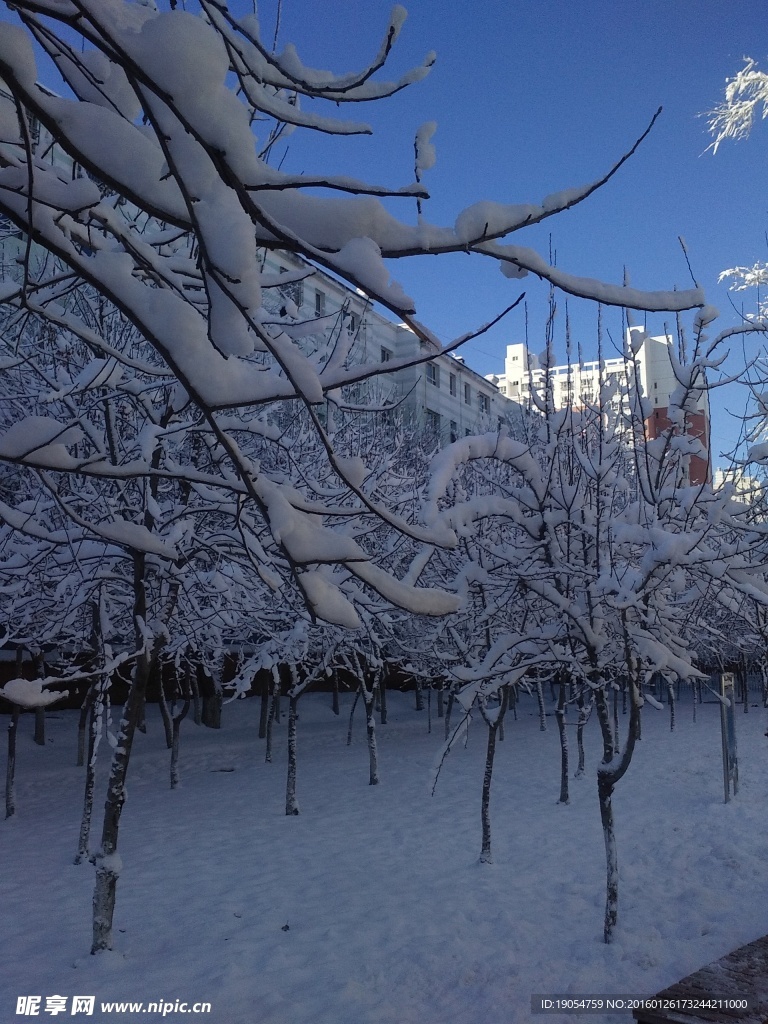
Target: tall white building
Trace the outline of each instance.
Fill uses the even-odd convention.
[[[279,291],[292,305],[291,311],[300,322],[319,317],[336,318],[331,337],[336,330],[349,332],[353,337],[351,357],[355,364],[380,364],[382,373],[364,385],[365,397],[369,402],[373,394],[388,405],[395,403],[414,424],[432,429],[444,443],[478,432],[498,429],[499,425],[524,415],[521,404],[504,395],[493,381],[472,370],[461,356],[439,354],[439,350],[420,340],[406,325],[394,323],[374,309],[367,298],[324,272],[317,270],[302,281],[291,280],[307,266],[288,252],[274,251],[265,255],[264,271],[272,279],[286,276],[286,285]],[[414,359],[416,363],[387,373],[386,363]]]
[[[617,384],[609,403],[616,413],[627,412],[630,394],[636,382],[629,377],[634,374],[634,365],[619,357],[603,360],[557,365],[548,368],[553,404],[556,409],[584,404],[599,398],[600,380]],[[642,396],[647,400],[649,412],[645,420],[646,436],[651,440],[674,425],[670,416],[671,397],[680,385],[674,369],[672,340],[668,335],[634,340],[630,338],[636,359]],[[488,377],[508,399],[528,404],[532,387],[539,393],[544,389],[546,372],[539,360],[521,343],[507,345],[504,373]],[[711,476],[709,458],[710,428],[707,390],[703,388],[694,398],[693,407],[686,413],[685,432],[700,441],[705,453],[701,456],[691,456],[688,471],[689,481],[694,484],[706,482]]]

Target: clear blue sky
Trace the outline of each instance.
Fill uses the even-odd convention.
[[[427,80],[366,112],[377,132],[371,140],[291,140],[283,166],[295,170],[343,170],[395,185],[411,179],[413,131],[425,120],[437,120],[437,166],[424,177],[433,197],[424,210],[429,220],[451,224],[461,208],[481,198],[512,202],[538,201],[549,192],[595,180],[632,144],[660,105],[664,114],[638,153],[599,194],[543,227],[518,234],[515,241],[548,252],[550,231],[559,266],[571,272],[620,282],[626,265],[633,285],[645,288],[691,287],[689,273],[677,239],[684,236],[695,275],[721,313],[720,327],[738,322],[729,299],[750,302],[716,283],[720,269],[768,258],[768,125],[758,125],[750,141],[723,145],[716,156],[704,152],[709,142],[702,113],[720,100],[726,77],[736,72],[745,55],[755,57],[768,70],[768,6],[764,0],[648,0],[635,4],[604,0],[510,0],[471,5],[457,0],[423,0],[405,5],[410,12],[392,59],[393,77],[433,48],[439,58]],[[506,281],[491,263],[459,255],[446,260],[427,258],[393,267],[393,273],[417,300],[420,317],[445,341],[489,318],[517,294],[521,282]],[[283,0],[278,48],[292,40],[305,62],[348,71],[373,52],[390,10],[387,0]],[[467,361],[482,374],[502,370],[506,343],[524,338],[524,315],[515,311],[509,320],[465,350]],[[741,413],[741,393],[732,389],[713,397],[713,455],[733,444],[738,432],[727,412]],[[588,357],[596,351],[596,311],[587,302],[568,301],[574,336]],[[548,289],[531,278],[522,283],[529,300],[529,338],[536,351],[541,350]],[[276,0],[260,0],[259,12],[264,35],[273,33]],[[618,314],[606,313],[606,325],[616,337],[621,331]],[[657,316],[648,326],[660,332],[664,320]],[[564,302],[560,302],[560,339],[563,334]]]
[[[437,120],[437,164],[424,178],[432,196],[424,211],[429,221],[452,224],[460,209],[482,198],[508,203],[537,202],[548,193],[595,180],[632,144],[661,104],[665,113],[638,153],[602,191],[574,210],[515,236],[514,241],[548,252],[550,232],[560,268],[617,283],[627,267],[633,286],[647,288],[691,287],[689,273],[677,239],[684,236],[696,278],[722,313],[719,327],[737,323],[726,288],[716,282],[720,269],[768,258],[767,125],[758,125],[749,142],[724,144],[716,156],[704,152],[709,142],[700,113],[719,101],[726,77],[738,70],[745,55],[753,56],[768,70],[768,6],[764,0],[647,0],[633,4],[612,0],[493,0],[471,5],[461,0],[415,0],[391,60],[390,77],[396,77],[432,49],[438,61],[427,79],[389,100],[339,113],[372,121],[374,137],[342,140],[295,133],[284,156],[284,169],[351,174],[395,186],[412,180],[414,132],[423,121]],[[534,279],[508,282],[491,262],[460,255],[444,259],[426,258],[393,266],[393,275],[417,301],[419,317],[445,341],[491,318],[525,287],[529,309],[529,339],[535,352],[542,348],[548,289]],[[278,49],[293,41],[305,63],[344,72],[364,64],[376,50],[391,7],[387,0],[283,0]],[[502,370],[506,343],[524,339],[524,313],[517,311],[491,333],[465,348],[466,361],[482,374]],[[741,413],[743,400],[733,388],[713,400],[713,455],[733,444],[738,431],[727,412]],[[574,337],[588,358],[596,353],[596,310],[587,302],[569,300]],[[278,0],[258,0],[264,38],[272,39]],[[607,313],[605,324],[615,337],[621,334],[619,314]],[[563,331],[565,304],[559,301],[559,355],[564,359]],[[234,11],[252,10],[252,0],[231,0]],[[403,217],[415,218],[413,202],[401,205]],[[647,326],[660,333],[664,319],[656,316]]]

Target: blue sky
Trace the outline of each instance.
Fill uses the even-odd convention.
[[[722,315],[721,328],[737,323],[727,289],[716,282],[720,269],[768,257],[767,125],[758,125],[749,142],[725,144],[713,157],[701,113],[719,101],[726,77],[736,72],[744,56],[753,56],[768,70],[768,11],[764,0],[645,0],[637,5],[609,0],[492,0],[473,5],[456,0],[418,0],[412,4],[387,77],[396,77],[433,49],[438,61],[427,79],[387,101],[340,113],[371,120],[373,138],[339,139],[295,133],[282,157],[285,170],[347,173],[397,187],[412,180],[414,132],[423,121],[436,120],[437,164],[423,179],[433,196],[424,209],[429,221],[452,224],[460,209],[483,198],[508,203],[537,202],[550,192],[596,180],[635,142],[660,104],[665,112],[640,150],[603,190],[575,209],[513,238],[546,254],[551,242],[561,269],[618,283],[627,269],[634,287],[662,289],[692,285],[677,236],[685,237],[694,274]],[[494,316],[525,288],[528,303],[528,335],[533,350],[543,349],[548,290],[537,280],[507,281],[492,262],[459,255],[445,258],[426,257],[393,266],[393,275],[417,301],[419,317],[445,342]],[[376,50],[391,7],[387,0],[282,0],[278,49],[292,41],[306,63],[342,72],[363,65]],[[482,374],[502,370],[506,343],[525,339],[525,319],[521,308],[490,333],[465,348],[465,359]],[[734,388],[713,397],[713,454],[734,444],[744,397]],[[595,356],[597,313],[592,303],[568,301],[573,336],[587,358]],[[265,38],[272,39],[278,0],[259,0],[259,13]],[[564,300],[559,299],[557,332],[559,355],[564,359]],[[614,338],[621,335],[620,315],[608,311],[604,323]],[[252,11],[252,0],[231,0],[234,11]],[[415,203],[400,205],[403,218],[415,218]],[[648,319],[649,329],[662,332],[664,319]],[[729,368],[743,358],[741,351],[732,353]]]
[[[550,192],[599,178],[643,130],[659,105],[665,111],[638,153],[603,190],[580,207],[516,237],[517,242],[548,252],[550,232],[559,265],[571,272],[618,282],[627,267],[633,286],[647,288],[691,287],[691,280],[677,237],[685,238],[694,274],[722,315],[719,327],[731,326],[739,320],[729,301],[751,302],[716,283],[720,269],[768,257],[768,195],[766,191],[767,126],[758,125],[750,141],[723,145],[716,156],[705,152],[710,140],[701,113],[719,101],[726,77],[735,73],[748,54],[768,68],[768,11],[764,0],[741,0],[733,5],[707,0],[646,0],[640,5],[611,0],[524,0],[470,5],[452,0],[408,3],[409,15],[392,58],[392,78],[433,48],[439,58],[427,80],[366,111],[376,132],[372,139],[314,140],[293,136],[283,166],[295,170],[342,170],[396,185],[411,179],[413,132],[423,121],[437,120],[437,164],[424,178],[433,196],[424,211],[429,220],[451,224],[461,208],[481,198],[512,202],[538,201]],[[417,300],[420,316],[445,341],[486,320],[517,295],[521,282],[507,282],[490,262],[459,256],[444,259],[426,258],[393,267],[393,274]],[[391,6],[382,0],[283,0],[279,44],[294,41],[305,62],[347,71],[373,53]],[[466,360],[483,374],[502,369],[506,343],[524,339],[524,315],[519,310],[490,334],[465,348]],[[734,443],[744,397],[733,388],[713,396],[713,448],[716,454]],[[573,336],[588,357],[596,352],[596,310],[588,302],[568,301]],[[542,348],[548,289],[527,278],[529,339],[536,352]],[[258,8],[265,36],[273,31],[276,2],[261,0]],[[564,301],[559,302],[558,347],[564,359]],[[618,315],[608,312],[604,323],[615,337],[622,331]],[[661,332],[664,318],[655,317],[648,326]],[[744,357],[734,350],[729,367]]]

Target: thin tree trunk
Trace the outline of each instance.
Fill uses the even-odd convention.
[[[36,745],[45,746],[45,709],[42,707],[36,707],[34,711],[34,729],[33,738]]]
[[[90,708],[90,727],[88,731],[88,757],[81,822],[78,845],[78,850],[74,863],[79,864],[88,858],[94,793],[95,789],[97,752],[102,728],[102,718],[107,680],[103,680],[95,700],[91,701]]]
[[[21,708],[16,705],[12,705],[12,712],[9,720],[8,731],[7,761],[5,794],[6,800],[6,819],[13,816],[16,811],[15,790],[16,743],[19,719]]]
[[[125,784],[133,739],[140,722],[145,688],[147,683],[147,659],[145,654],[139,660],[134,671],[134,676],[124,708],[117,744],[113,757],[106,800],[102,832],[101,848],[96,856],[96,881],[93,899],[93,933],[92,954],[112,948],[112,930],[117,884],[121,865],[117,852],[120,818],[126,797]]]
[[[568,741],[565,718],[566,712],[566,686],[565,681],[561,679],[559,687],[557,709],[556,713],[560,742],[561,756],[561,775],[559,803],[569,804],[569,756]]]
[[[339,687],[338,678],[338,672],[335,666],[332,670],[332,710],[335,715],[340,715]]]
[[[190,709],[191,703],[191,686],[186,678],[183,693],[184,700],[180,711],[173,715],[171,722],[171,740],[170,785],[171,789],[177,789],[180,784],[179,761],[180,735],[180,728]]]
[[[420,676],[414,676],[415,690],[415,710],[420,712],[424,710],[424,702],[422,682]]]
[[[188,670],[188,677],[190,681],[193,705],[193,721],[195,725],[202,726],[202,707],[200,693],[195,669],[189,665]]]
[[[742,663],[741,671],[740,669],[743,685],[743,712],[748,714],[749,708],[749,685],[747,664]]]
[[[269,708],[266,725],[266,740],[265,763],[272,763],[272,748],[273,730],[276,708],[275,691],[280,685],[279,673],[277,667],[273,665],[272,674],[272,691],[269,702]]]
[[[619,891],[618,858],[612,802],[614,789],[629,767],[637,737],[640,718],[639,690],[630,677],[631,700],[629,726],[625,746],[619,755],[614,754],[612,732],[604,689],[596,694],[596,703],[603,739],[604,757],[597,774],[598,794],[606,857],[606,899],[604,921],[604,942],[611,943],[618,917],[618,897]]]
[[[613,785],[608,772],[602,775],[598,772],[598,793],[606,856],[606,902],[604,920],[604,943],[610,943],[617,922],[618,910],[618,861],[612,803]]]
[[[445,742],[447,742],[450,734],[450,725],[452,712],[455,699],[455,695],[452,687],[449,692],[445,718]]]
[[[270,686],[265,683],[263,683],[260,704],[260,709],[259,728],[258,735],[259,739],[265,739],[267,734],[267,728],[269,715],[270,697]]]
[[[360,691],[359,687],[355,694],[355,695],[349,717],[347,739],[347,746],[350,746],[352,741],[352,733],[354,712],[360,695]]]
[[[502,721],[508,705],[508,693],[506,687],[502,691],[501,702],[496,717],[492,722],[486,719],[488,726],[488,735],[485,767],[482,790],[481,807],[482,842],[480,858],[480,863],[492,863],[490,805],[491,786],[495,755],[497,730]]]
[[[159,674],[159,692],[158,701],[165,734],[167,749],[172,749],[174,740],[174,727],[171,713],[169,709],[166,695],[162,669],[161,666]]]
[[[427,689],[427,700],[428,734],[431,734],[432,728],[432,711],[431,707],[432,701],[432,689],[431,684]]]
[[[577,728],[578,766],[575,776],[579,777],[584,774],[585,768],[585,754],[583,738],[584,734],[584,729],[590,716],[593,705],[591,700],[587,706],[584,700],[584,695],[580,691],[577,701],[579,709]]]
[[[675,731],[676,721],[676,700],[673,682],[669,680],[668,685],[668,700],[670,712],[670,731]]]
[[[139,715],[137,725],[138,730],[143,734],[147,734],[146,707],[146,686],[145,688],[145,693],[139,711]]]
[[[124,707],[117,743],[113,756],[106,798],[100,849],[96,857],[96,877],[93,901],[93,931],[92,954],[112,948],[112,931],[117,882],[120,871],[120,859],[117,853],[120,819],[126,796],[126,778],[135,732],[140,723],[145,703],[146,689],[152,665],[160,651],[161,641],[157,638],[150,653],[144,649],[145,639],[146,605],[145,578],[146,557],[144,553],[133,551],[134,600],[134,639],[137,649],[142,651],[135,664],[132,682]]]
[[[546,731],[546,714],[541,679],[536,679],[536,693],[539,712],[540,731]]]
[[[438,719],[443,719],[445,712],[444,703],[445,705],[444,696],[444,680],[441,678],[438,683],[437,694],[437,715]]]
[[[45,746],[45,707],[36,707],[34,710],[34,729],[33,738],[36,745]],[[43,653],[37,653],[33,659],[36,673],[38,678],[43,679],[46,673],[44,657]]]
[[[368,690],[363,680],[361,683],[366,713],[366,722],[369,757],[369,786],[378,785],[380,780],[378,770],[378,756],[376,739],[373,689]]]
[[[297,771],[297,708],[298,696],[290,696],[289,701],[288,730],[288,767],[286,793],[286,815],[296,815],[300,814],[296,793]]]
[[[87,690],[83,703],[80,709],[78,721],[78,734],[76,766],[80,767],[85,764],[86,734],[88,730],[89,714],[95,698],[98,686],[98,683],[93,683]]]

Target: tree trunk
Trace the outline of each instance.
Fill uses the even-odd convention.
[[[335,715],[340,715],[339,687],[338,678],[338,672],[336,668],[333,668],[332,673],[332,710]]]
[[[598,690],[595,700],[603,739],[604,757],[597,774],[598,794],[606,857],[606,900],[604,922],[604,941],[610,944],[618,917],[618,861],[612,802],[612,798],[615,787],[628,769],[638,735],[640,718],[640,693],[636,684],[631,678],[627,681],[630,688],[630,715],[626,743],[620,754],[615,755],[609,712],[604,690]]]
[[[140,723],[145,701],[145,694],[149,673],[149,655],[143,654],[137,661],[132,682],[123,712],[117,744],[113,757],[106,800],[100,850],[96,857],[96,880],[93,901],[93,933],[92,954],[112,948],[112,929],[117,883],[120,871],[120,860],[117,852],[120,818],[126,797],[125,784],[132,745],[136,730]]]
[[[740,673],[742,683],[743,701],[743,712],[748,714],[749,708],[749,690],[748,669],[746,664],[742,662]]]
[[[606,901],[604,921],[604,943],[610,943],[617,922],[618,912],[618,862],[612,803],[613,785],[609,774],[598,774],[598,793],[606,856]]]
[[[482,842],[480,858],[480,863],[492,863],[490,807],[490,796],[496,745],[497,732],[505,714],[508,702],[508,693],[506,687],[502,691],[501,702],[495,720],[487,722],[488,726],[488,735],[485,768],[483,781],[481,805]]]
[[[93,804],[96,776],[96,765],[97,753],[102,727],[102,718],[106,688],[110,684],[105,680],[99,689],[95,700],[90,701],[90,727],[88,731],[88,757],[81,822],[78,845],[78,850],[74,863],[79,864],[88,858]]]
[[[93,901],[93,931],[92,954],[112,948],[112,929],[120,862],[117,852],[120,819],[126,796],[125,785],[132,744],[145,707],[146,688],[153,663],[159,654],[162,642],[156,638],[150,653],[145,649],[146,595],[146,557],[144,553],[133,551],[134,612],[134,643],[141,652],[135,664],[132,681],[124,707],[117,743],[113,755],[105,805],[100,849],[95,859],[96,877]]]
[[[171,741],[170,786],[172,790],[180,786],[179,762],[180,732],[181,724],[189,712],[191,704],[191,687],[188,679],[186,679],[183,693],[184,701],[180,711],[171,718]]]
[[[371,686],[369,690],[366,681],[367,673],[364,669],[360,674],[360,687],[363,697],[366,714],[366,725],[369,756],[369,785],[379,785],[378,756],[375,727],[375,703],[374,696],[376,688],[376,677],[371,678]]]
[[[76,766],[81,768],[85,763],[85,750],[86,744],[85,740],[89,718],[90,711],[97,693],[98,683],[93,683],[88,689],[79,713],[78,724],[78,736]]]
[[[452,688],[449,692],[445,718],[445,742],[447,742],[450,734],[450,725],[452,712],[455,699],[455,695]]]
[[[445,711],[444,704],[444,680],[441,678],[438,683],[437,694],[437,715],[438,719],[443,719]]]
[[[272,749],[273,727],[275,711],[275,702],[273,694],[269,700],[266,727],[266,738],[265,763],[272,763]]]
[[[536,679],[536,693],[539,713],[540,731],[546,731],[546,714],[541,679]]]
[[[414,677],[415,691],[415,710],[420,712],[424,710],[424,704],[423,689],[421,679],[418,675]]]
[[[221,729],[221,715],[223,703],[223,694],[213,678],[205,666],[198,664],[196,671],[198,677],[197,681],[202,697],[201,722],[203,726],[214,729]]]
[[[45,707],[36,707],[34,710],[34,729],[33,738],[36,745],[45,746]],[[34,658],[35,670],[38,678],[43,679],[46,673],[44,658],[43,653],[38,653]]]
[[[162,669],[161,667],[159,675],[159,691],[158,702],[164,729],[167,749],[172,749],[174,740],[174,728],[171,713],[168,706]]]
[[[202,699],[202,708],[201,721],[204,726],[214,729],[221,729],[221,717],[223,705],[223,694],[217,688],[213,693],[207,694],[204,693]]]
[[[193,720],[194,724],[198,726],[202,726],[202,707],[196,671],[192,668],[188,668],[188,677],[190,681],[192,694]]]
[[[45,746],[45,709],[42,707],[36,707],[34,713],[34,729],[33,738],[36,745]]]
[[[676,721],[676,700],[673,682],[669,680],[668,685],[668,700],[670,712],[670,731],[675,731]]]
[[[561,777],[559,803],[569,804],[569,756],[568,741],[565,718],[566,714],[566,686],[565,681],[561,679],[559,687],[557,709],[556,715],[559,733],[561,754]]]
[[[593,705],[591,699],[588,705],[585,703],[583,693],[579,693],[577,700],[579,711],[577,727],[578,767],[575,776],[579,777],[584,774],[585,768],[585,753],[583,739],[584,729],[590,716]]]
[[[267,734],[267,729],[269,713],[270,697],[270,686],[265,682],[262,687],[260,702],[260,709],[259,728],[258,735],[259,739],[265,739]]]
[[[5,796],[6,796],[6,819],[13,816],[16,812],[15,795],[16,742],[18,729],[18,723],[21,709],[17,705],[13,705],[8,727],[8,740]]]
[[[288,732],[288,767],[286,793],[286,815],[296,815],[300,814],[296,793],[297,769],[297,696],[290,696],[289,701]]]
[[[427,706],[428,728],[428,734],[431,734],[432,728],[432,711],[431,707],[432,701],[432,689],[431,684],[427,689]]]
[[[355,694],[355,695],[349,717],[347,739],[347,746],[350,746],[352,741],[352,733],[354,712],[360,695],[360,691],[359,687]]]

